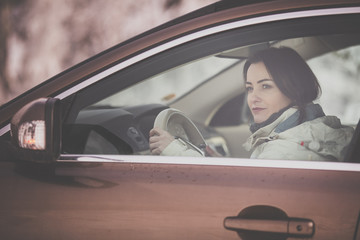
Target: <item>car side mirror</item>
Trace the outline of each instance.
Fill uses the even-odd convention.
[[[15,114],[11,120],[11,142],[15,145],[17,157],[21,160],[44,163],[55,161],[60,156],[61,142],[61,107],[59,99],[51,98],[40,98],[29,103],[22,108]]]

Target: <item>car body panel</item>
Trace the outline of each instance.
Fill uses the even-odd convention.
[[[265,205],[281,208],[290,217],[305,218],[313,220],[316,226],[315,239],[351,239],[354,235],[359,210],[360,194],[358,190],[360,186],[359,166],[357,172],[320,170],[319,169],[307,170],[271,167],[272,168],[256,167],[256,159],[251,166],[241,168],[232,166],[217,166],[194,164],[170,164],[105,162],[103,163],[87,161],[74,164],[67,162],[59,163],[55,168],[55,176],[47,175],[43,168],[40,173],[35,174],[28,167],[16,166],[12,163],[1,163],[1,189],[5,190],[1,198],[0,236],[11,239],[17,239],[23,236],[31,236],[35,239],[45,239],[51,235],[52,239],[75,238],[97,239],[100,235],[110,239],[122,238],[133,239],[168,239],[238,239],[237,233],[224,229],[223,220],[229,216],[235,216],[244,208],[255,205]],[[3,171],[14,166],[14,172]],[[160,161],[166,161],[165,157],[158,157]]]

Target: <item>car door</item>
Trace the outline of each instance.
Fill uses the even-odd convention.
[[[55,97],[60,98],[63,109],[63,133],[61,155],[55,163],[47,164],[2,162],[0,236],[10,240],[26,236],[36,239],[199,239],[358,239],[360,204],[360,176],[359,155],[351,147],[344,162],[321,162],[283,159],[273,160],[250,159],[246,152],[238,149],[249,134],[247,127],[248,112],[244,100],[244,85],[241,80],[243,62],[250,52],[272,46],[290,46],[299,51],[321,73],[317,59],[328,54],[354,56],[360,44],[359,29],[352,23],[360,21],[359,8],[336,8],[324,10],[307,10],[289,13],[280,13],[239,20],[190,33],[146,50],[84,80],[79,84],[58,93]],[[151,156],[148,147],[148,132],[152,127],[158,113],[167,108],[178,108],[193,121],[206,140],[221,154],[217,157]],[[357,93],[347,94],[349,108],[333,114],[341,114],[346,124],[355,128],[358,120]],[[348,57],[336,63],[340,73],[345,67],[349,76],[349,66],[357,61]],[[330,90],[330,97],[323,101],[331,106],[344,95],[334,95]],[[346,86],[359,87],[359,78],[355,75],[355,80],[340,79]],[[359,146],[359,135],[355,133],[352,145]],[[344,112],[354,113],[350,118]],[[331,64],[324,68],[336,68]]]

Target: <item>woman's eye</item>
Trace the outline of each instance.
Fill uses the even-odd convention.
[[[250,92],[254,89],[252,87],[246,87],[246,92]]]
[[[268,84],[263,84],[262,87],[264,89],[268,89],[272,88],[272,86]]]

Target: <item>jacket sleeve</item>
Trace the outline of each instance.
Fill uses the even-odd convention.
[[[175,139],[162,151],[161,155],[164,156],[187,156],[198,157],[202,157],[202,155],[198,152],[192,149],[188,148],[186,144],[176,139]]]

